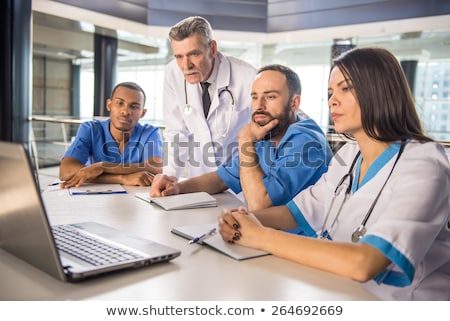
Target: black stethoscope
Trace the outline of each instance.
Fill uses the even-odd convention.
[[[223,137],[227,136],[231,125],[232,115],[235,109],[235,101],[234,97],[232,93],[229,89],[227,85],[224,89],[220,90],[218,95],[219,99],[223,93],[227,93],[230,96],[231,100],[231,106],[228,119],[226,128],[225,131],[219,135]],[[191,114],[193,109],[188,102],[187,87],[186,80],[184,80],[185,105],[183,111],[185,115],[189,115]],[[217,109],[216,107],[215,114],[215,128],[217,133],[218,133],[217,114]]]
[[[335,189],[334,194],[329,207],[328,208],[326,216],[320,232],[317,237],[320,239],[327,239],[330,235],[333,228],[341,212],[343,206],[349,197],[351,193],[353,181],[353,171],[357,161],[360,155],[360,151],[358,151],[350,167],[348,172],[341,178]],[[406,143],[403,139],[400,148],[395,161],[388,176],[369,209],[362,221],[359,227],[354,230],[351,236],[351,241],[355,243],[357,242],[366,234],[367,230],[365,226],[382,192],[394,169],[404,149]],[[334,219],[328,231],[325,231],[325,227],[327,223],[328,219],[336,197],[340,194],[344,187],[345,180],[350,180],[346,187],[344,197],[341,203]]]

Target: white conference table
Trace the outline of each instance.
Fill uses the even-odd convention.
[[[135,197],[135,192],[147,192],[150,188],[134,187],[127,187],[128,194],[104,195],[70,196],[65,189],[47,188],[42,195],[47,209],[51,224],[75,223],[85,221],[96,221],[127,232],[162,243],[181,250],[182,254],[171,261],[139,269],[120,272],[73,284],[61,282],[8,253],[0,249],[0,300],[144,300],[201,301],[205,300],[222,301],[246,300],[254,301],[325,300],[378,300],[359,283],[343,277],[306,267],[271,255],[242,261],[237,261],[208,247],[195,244],[190,246],[186,240],[169,232],[174,226],[216,222],[221,209],[240,206],[240,201],[230,193],[217,194],[218,207],[190,210],[164,211],[155,205],[147,203]]]

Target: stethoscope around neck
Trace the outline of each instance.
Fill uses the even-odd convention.
[[[322,239],[328,239],[331,233],[344,205],[351,193],[353,181],[353,170],[360,155],[360,151],[358,151],[348,171],[340,180],[335,188],[333,197],[327,211],[324,222],[320,231],[318,234],[317,238]],[[376,204],[394,169],[404,149],[406,143],[403,139],[395,161],[385,181],[371,205],[368,211],[364,217],[359,227],[355,228],[351,236],[351,241],[356,243],[367,233],[366,224]],[[345,189],[344,197],[339,207],[335,217],[329,229],[325,230],[328,219],[336,197],[341,193],[344,187],[344,183],[347,179],[349,182]]]
[[[231,100],[231,107],[229,113],[229,115],[226,128],[224,132],[220,134],[220,136],[225,137],[227,136],[231,125],[232,116],[235,109],[235,101],[234,97],[232,93],[229,89],[227,85],[226,87],[220,90],[218,95],[219,99],[223,93],[227,93],[230,96]],[[186,115],[190,115],[192,113],[193,109],[191,105],[189,104],[188,100],[187,87],[187,83],[185,79],[184,81],[184,82],[185,105],[183,109],[183,113]],[[216,107],[215,112],[215,129],[217,134],[219,134],[218,129],[218,120],[217,118],[218,110]]]

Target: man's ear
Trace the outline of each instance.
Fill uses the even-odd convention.
[[[217,44],[216,40],[212,40],[210,44],[210,52],[212,57],[216,57],[218,51],[217,46]]]
[[[143,118],[145,115],[147,111],[147,109],[143,108],[140,118]]]
[[[106,108],[109,113],[111,110],[110,105],[112,101],[110,100],[112,99],[107,99],[106,102]]]
[[[297,111],[295,110],[299,109],[300,104],[301,100],[301,96],[297,94],[296,95],[295,94],[291,100],[291,106],[290,106],[292,111]]]

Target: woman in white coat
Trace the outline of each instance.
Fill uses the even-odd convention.
[[[348,277],[360,282],[381,299],[392,300],[450,300],[450,231],[448,226],[450,209],[450,165],[443,146],[424,135],[406,78],[396,58],[389,51],[379,48],[361,48],[348,51],[334,61],[329,78],[329,104],[336,131],[355,139],[343,146],[331,161],[328,170],[315,185],[301,192],[285,206],[274,207],[248,215],[244,209],[224,211],[219,219],[220,232],[225,240],[264,250],[281,257],[306,265]]]
[[[193,177],[216,170],[218,165],[228,162],[237,151],[237,134],[240,128],[250,120],[251,114],[251,85],[256,74],[255,68],[240,59],[225,56],[218,51],[216,41],[212,39],[212,31],[209,22],[201,17],[191,17],[183,20],[171,28],[169,37],[175,59],[167,65],[165,71],[163,105],[165,152],[163,173],[178,179],[183,173],[188,177]],[[210,83],[208,90],[211,103],[209,111],[205,116],[202,101],[202,94],[201,81]]]

